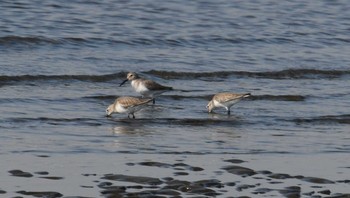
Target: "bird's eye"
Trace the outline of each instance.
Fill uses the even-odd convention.
[[[209,107],[207,104],[206,108],[208,109]]]

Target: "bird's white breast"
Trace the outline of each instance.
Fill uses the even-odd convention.
[[[214,106],[219,107],[230,107],[239,101],[240,100],[232,100],[225,102],[221,103],[215,100],[214,101]]]
[[[127,112],[127,109],[122,106],[118,103],[117,104],[115,107],[116,112],[121,113]]]
[[[213,100],[214,107],[224,107],[221,103],[215,100]]]
[[[142,81],[134,80],[131,82],[132,87],[135,89],[136,93],[137,92],[142,94],[149,91]]]

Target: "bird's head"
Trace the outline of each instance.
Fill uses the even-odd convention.
[[[210,101],[206,107],[209,113],[211,113],[215,106],[214,107],[213,101]]]
[[[106,110],[106,116],[111,116],[111,115],[114,111],[114,105],[112,104],[111,106],[110,104]]]

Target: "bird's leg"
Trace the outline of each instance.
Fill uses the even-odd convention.
[[[133,112],[132,115],[133,117],[131,118],[135,119],[135,116]]]
[[[155,104],[155,98],[153,98],[153,104]]]
[[[230,108],[226,107],[227,113],[229,116],[231,112],[230,113]]]

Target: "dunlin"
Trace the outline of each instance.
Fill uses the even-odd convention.
[[[140,110],[145,107],[145,105],[149,102],[153,100],[149,98],[145,98],[127,97],[118,97],[113,104],[109,105],[109,106],[106,110],[107,117],[108,116],[115,112],[120,113],[127,113],[128,115],[128,117],[129,119],[131,114],[132,118],[136,118],[135,117],[134,113]]]
[[[230,114],[230,109],[234,104],[238,102],[242,99],[250,96],[251,95],[250,93],[242,94],[230,93],[227,92],[223,93],[219,93],[213,96],[212,100],[210,101],[206,107],[207,108],[209,113],[211,113],[213,109],[220,107],[224,107],[227,111],[228,114]]]
[[[127,79],[123,81],[120,85],[121,87],[125,82],[130,81],[131,81],[131,84],[135,91],[139,93],[144,97],[149,97],[153,99],[153,104],[155,104],[155,97],[156,97],[165,92],[173,89],[172,87],[164,86],[157,83],[151,80],[140,78],[137,74],[133,72],[129,72],[127,75]]]

